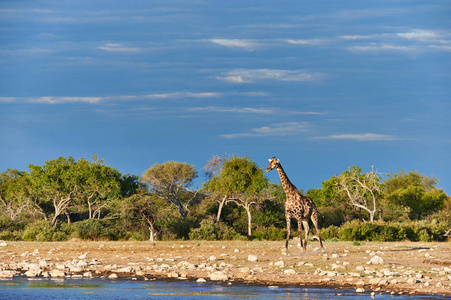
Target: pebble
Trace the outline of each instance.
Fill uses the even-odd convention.
[[[248,261],[250,262],[254,262],[258,261],[258,259],[257,255],[249,255],[248,257]]]

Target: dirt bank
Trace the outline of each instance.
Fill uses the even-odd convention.
[[[284,248],[284,242],[253,241],[252,242],[234,241],[211,242],[207,241],[189,241],[159,242],[155,244],[148,242],[96,242],[72,241],[68,242],[0,242],[0,277],[9,278],[18,276],[71,277],[96,277],[100,276],[123,277],[135,280],[149,280],[155,278],[170,278],[184,280],[195,280],[202,278],[208,280],[224,280],[232,283],[237,281],[271,285],[306,285],[342,287],[353,287],[358,291],[399,294],[436,294],[451,295],[451,242],[441,243],[421,243],[403,242],[379,243],[325,242],[326,254],[318,250],[319,242],[310,242],[306,253],[303,253],[293,240],[287,254]]]

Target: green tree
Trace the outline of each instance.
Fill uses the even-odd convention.
[[[30,210],[33,206],[30,200],[29,189],[29,182],[28,173],[14,169],[6,169],[8,170],[0,174],[0,213],[8,217],[11,221],[15,221],[21,214]]]
[[[188,206],[197,197],[197,191],[188,190],[192,185],[194,179],[197,178],[197,173],[194,166],[184,163],[172,161],[169,161],[162,164],[155,163],[155,164],[144,172],[141,181],[149,186],[152,192],[161,198],[166,200],[174,206],[179,212],[181,217],[185,220],[189,212]]]
[[[252,222],[251,207],[257,204],[261,198],[263,189],[268,188],[268,180],[265,176],[263,171],[256,163],[246,156],[242,158],[234,156],[232,158],[225,161],[222,169],[219,174],[213,177],[208,184],[208,190],[213,193],[214,196],[224,199],[226,199],[224,203],[233,202],[242,207],[246,210],[248,218],[248,235],[251,236],[252,232],[251,228]]]
[[[402,208],[407,214],[410,219],[420,219],[442,209],[447,196],[443,190],[436,188],[439,181],[436,177],[421,175],[416,171],[412,171],[408,173],[402,170],[395,174],[389,173],[388,178],[383,184],[384,197],[387,204],[387,206]]]

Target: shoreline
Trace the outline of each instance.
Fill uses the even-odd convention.
[[[0,279],[21,277],[80,278],[87,279],[95,277],[134,280],[152,280],[157,279],[199,281],[197,282],[218,281],[232,284],[237,283],[254,284],[268,286],[309,286],[333,288],[353,288],[358,293],[388,293],[394,295],[451,295],[451,242],[365,242],[353,244],[352,242],[325,242],[326,254],[318,250],[319,242],[310,242],[306,253],[301,252],[295,241],[290,241],[290,249],[285,253],[284,243],[279,241],[162,241],[155,242],[113,241],[21,242],[8,241],[0,243]]]

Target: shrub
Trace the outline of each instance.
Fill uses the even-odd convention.
[[[23,236],[22,235],[23,240],[30,241],[40,241],[38,242],[47,241],[52,241],[53,239],[53,234],[56,232],[55,227],[52,226],[48,221],[44,220],[40,220],[28,224],[26,225],[25,230]]]
[[[321,238],[325,240],[337,239],[339,236],[339,227],[332,225],[329,226],[329,227],[321,229]]]
[[[211,219],[205,219],[200,222],[200,227],[191,229],[189,233],[189,238],[192,240],[227,240],[242,239],[242,236],[239,234],[232,228],[223,223],[219,222],[215,222]]]
[[[95,240],[104,239],[108,238],[108,235],[107,230],[99,220],[92,219],[88,219],[86,220],[74,223],[75,231],[76,236],[81,239],[88,240]]]
[[[7,230],[0,232],[0,240],[15,241],[21,240],[23,233],[19,231],[14,231]]]
[[[257,228],[253,230],[252,236],[254,239],[263,240],[277,241],[284,240],[286,237],[286,230],[284,229],[276,228],[275,226],[271,226],[267,227],[258,226]]]

